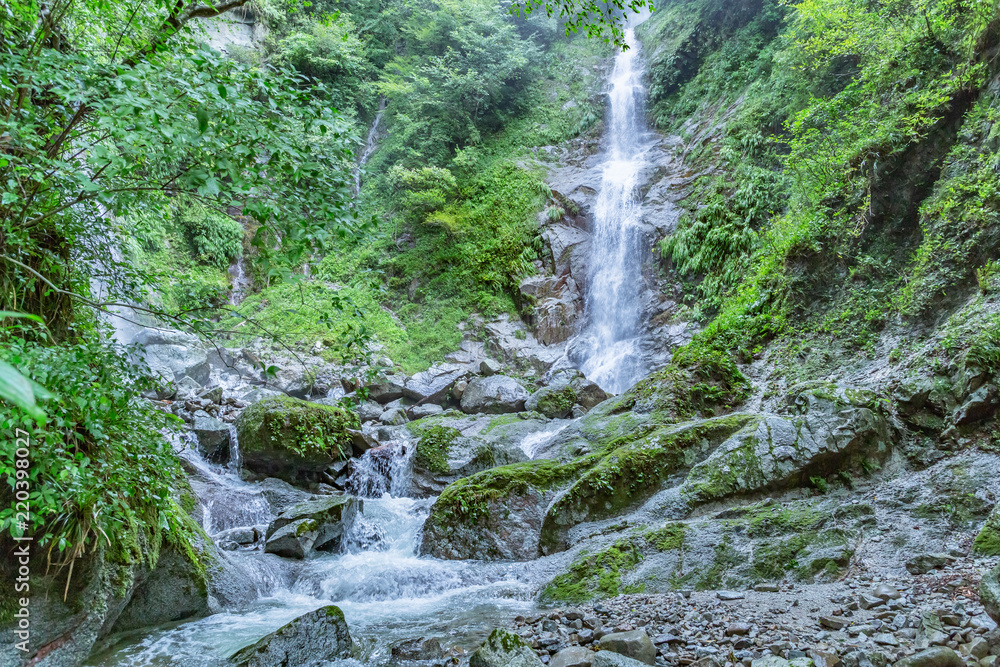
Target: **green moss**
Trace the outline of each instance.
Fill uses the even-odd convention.
[[[325,614],[329,617],[331,617],[342,621],[346,619],[343,612],[338,606],[333,605],[329,605],[324,608]]]
[[[448,473],[450,469],[448,462],[449,452],[455,441],[461,437],[461,432],[454,428],[437,425],[418,430],[419,439],[416,445],[416,452],[414,456],[414,462],[419,467],[435,473]]]
[[[266,398],[253,404],[242,413],[236,423],[241,447],[246,453],[267,450],[283,450],[301,457],[328,456],[336,460],[348,458],[352,452],[351,437],[345,430],[360,428],[360,423],[357,414],[341,407],[316,404],[285,396],[276,396]]]
[[[578,603],[597,598],[611,598],[623,593],[641,592],[641,586],[622,587],[621,575],[632,570],[642,561],[643,557],[636,545],[627,538],[616,542],[611,546],[595,554],[581,556],[574,561],[566,572],[555,577],[542,592],[541,600]]]
[[[568,413],[577,401],[576,391],[568,385],[560,389],[545,393],[538,401],[537,408],[538,412],[550,417]]]
[[[644,538],[655,548],[660,551],[665,551],[678,550],[683,547],[685,540],[687,528],[686,524],[680,523],[668,524],[662,528],[649,531],[644,534]]]
[[[729,571],[741,562],[741,556],[732,546],[732,539],[727,532],[719,543],[715,545],[712,565],[696,580],[695,587],[699,590],[712,590],[722,587],[725,577]]]
[[[747,522],[747,535],[751,537],[767,537],[814,530],[823,526],[828,518],[826,513],[810,505],[794,505],[787,507],[776,505],[757,505],[746,508]]]
[[[301,522],[296,528],[295,535],[299,537],[318,528],[319,524],[316,520],[308,519]]]
[[[974,540],[973,551],[977,554],[985,556],[1000,556],[1000,506],[992,511]]]
[[[808,581],[820,574],[829,577],[838,575],[849,563],[854,551],[848,547],[845,534],[840,529],[822,531],[808,530],[782,538],[777,538],[763,541],[755,546],[751,566],[751,572],[756,579],[771,580],[780,579],[790,572],[795,580]],[[824,555],[810,560],[809,555],[812,549],[822,548],[824,554],[834,551],[836,555]]]

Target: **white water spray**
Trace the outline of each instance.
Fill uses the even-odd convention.
[[[643,333],[642,312],[643,279],[641,269],[644,239],[641,229],[641,206],[639,200],[640,174],[648,144],[648,132],[644,121],[642,73],[634,30],[630,27],[624,35],[631,48],[617,55],[610,81],[610,113],[607,135],[608,142],[601,183],[594,210],[588,282],[585,301],[585,326],[580,336],[573,342],[571,356],[585,375],[611,393],[620,393],[650,372],[640,348]]]

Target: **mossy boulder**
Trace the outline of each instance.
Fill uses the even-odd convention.
[[[509,631],[498,628],[493,631],[483,645],[472,654],[469,661],[469,667],[542,667],[542,663],[533,650],[517,635]]]
[[[422,553],[443,559],[512,560],[529,560],[539,556],[539,537],[546,508],[558,491],[571,483],[579,474],[598,461],[595,455],[565,464],[550,460],[530,461],[497,467],[459,480],[448,486],[435,502],[424,527]]]
[[[979,555],[986,556],[1000,556],[1000,504],[994,507],[974,541],[973,548],[973,552]]]
[[[339,607],[329,605],[303,615],[297,618],[253,644],[242,649],[230,658],[230,662],[241,667],[272,667],[276,666],[295,667],[352,657],[353,642],[343,613]]]
[[[616,516],[636,507],[660,489],[668,477],[693,464],[731,435],[745,426],[758,421],[754,415],[738,413],[721,417],[659,428],[638,439],[627,442],[604,456],[576,480],[551,506],[546,513],[541,536],[542,553],[549,554],[564,550],[568,546],[567,537],[570,528],[580,523]]]
[[[981,601],[988,615],[996,622],[1000,624],[1000,564],[984,575],[981,581],[979,592]]]
[[[813,388],[794,393],[789,402],[799,414],[790,417],[773,415],[765,416],[748,425],[720,446],[706,459],[692,468],[682,488],[684,494],[694,505],[741,494],[810,485],[813,479],[820,479],[833,474],[861,470],[884,462],[891,454],[896,433],[878,406],[877,397],[869,392],[833,387]]]
[[[555,378],[549,385],[538,390],[531,395],[525,403],[525,410],[538,412],[549,418],[565,418],[570,415],[574,406],[578,405],[588,410],[596,406],[608,398],[607,394],[595,383],[586,379],[582,374],[566,372]]]
[[[274,396],[262,400],[248,407],[237,419],[236,426],[243,469],[258,476],[279,478],[294,484],[318,481],[322,472],[333,462],[351,457],[352,439],[349,430],[360,428],[359,418],[355,413],[337,406],[321,405],[285,396]]]
[[[299,503],[278,515],[269,525],[265,535],[265,552],[285,557],[302,559],[318,551],[336,551],[340,549],[343,536],[350,528],[359,512],[363,510],[363,501],[349,496],[328,496]]]

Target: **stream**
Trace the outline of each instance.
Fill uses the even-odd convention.
[[[222,553],[241,571],[254,600],[205,617],[114,638],[115,644],[98,649],[87,664],[100,667],[151,666],[206,667],[223,664],[230,655],[299,616],[324,605],[335,604],[342,609],[361,652],[360,658],[327,663],[334,665],[392,665],[392,646],[409,639],[436,637],[446,649],[457,649],[458,654],[475,650],[493,628],[534,610],[539,589],[568,561],[568,553],[526,562],[446,561],[419,555],[421,531],[435,498],[409,498],[412,447],[399,435],[388,472],[367,454],[357,460],[347,487],[363,500],[363,507],[344,539],[341,552],[293,562],[263,552],[261,543]],[[610,83],[610,127],[603,181],[595,213],[593,258],[586,300],[586,323],[576,342],[574,360],[585,374],[612,392],[622,391],[646,374],[637,342],[642,335],[640,283],[637,188],[644,144],[638,47],[618,54]],[[240,480],[238,464],[223,466],[205,461],[190,444],[180,440],[176,445],[187,466],[201,506],[203,529],[218,542],[222,533],[235,528],[252,528],[262,532],[275,515],[260,485]],[[557,422],[525,437],[519,445],[530,459],[567,426],[569,420]],[[382,110],[374,120],[359,168],[373,149]],[[233,460],[238,461],[238,447],[233,433]],[[634,33],[629,29],[625,38],[634,45]]]

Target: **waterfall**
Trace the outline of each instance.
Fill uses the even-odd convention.
[[[246,273],[245,258],[241,256],[227,269],[231,279],[230,305],[236,306],[240,304],[245,297],[251,285],[251,279]]]
[[[621,393],[648,373],[649,369],[640,349],[643,332],[642,311],[643,284],[641,261],[645,248],[641,226],[641,207],[638,191],[649,136],[644,118],[642,71],[634,29],[628,28],[624,36],[632,48],[617,54],[610,80],[607,144],[600,188],[595,203],[586,295],[584,325],[581,335],[573,342],[571,356],[583,373],[611,393]]]
[[[380,96],[378,110],[367,135],[365,146],[359,158],[357,166],[354,173],[355,187],[355,196],[360,192],[361,182],[361,175],[362,169],[374,151],[377,145],[378,133],[379,128],[386,104],[386,98]]]

